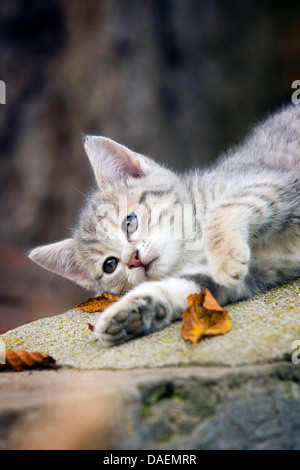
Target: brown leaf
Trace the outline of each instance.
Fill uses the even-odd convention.
[[[212,295],[209,290],[205,288],[201,292],[200,294],[193,294],[187,297],[189,306],[183,314],[183,326],[181,332],[183,339],[191,341],[194,346],[196,346],[198,341],[205,336],[221,335],[227,333],[232,327],[232,321],[229,316],[227,311],[223,309]]]
[[[117,301],[122,297],[108,293],[104,293],[104,294],[94,297],[90,297],[85,301],[75,306],[79,309],[89,313],[92,313],[101,311],[107,308],[108,306]]]
[[[5,370],[11,369],[17,371],[21,371],[25,369],[32,369],[51,366],[52,367],[56,367],[56,362],[51,356],[41,353],[37,351],[33,352],[23,351],[17,351],[7,350],[5,353],[5,364],[0,364],[0,371]]]
[[[88,328],[89,330],[94,331],[94,326],[92,324],[88,323]]]

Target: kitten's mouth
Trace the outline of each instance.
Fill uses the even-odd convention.
[[[149,274],[151,270],[155,269],[155,263],[159,258],[159,256],[157,256],[146,265],[143,264],[142,266],[144,267],[146,276],[147,276],[148,272]]]
[[[137,250],[131,257],[131,258],[128,264],[129,269],[133,269],[142,268],[144,269],[145,276],[147,277],[157,270],[156,268],[157,268],[159,256],[154,257],[149,263],[142,262],[141,257],[140,259],[139,254]]]

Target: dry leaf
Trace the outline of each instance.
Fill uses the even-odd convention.
[[[94,326],[92,324],[88,323],[87,322],[88,328],[88,329],[92,331],[93,333],[94,329]]]
[[[189,306],[183,314],[183,326],[181,332],[183,339],[191,341],[195,347],[198,341],[204,336],[209,336],[225,334],[232,328],[232,322],[227,311],[223,309],[212,295],[209,290],[205,288],[200,294],[194,294],[187,297]]]
[[[43,367],[56,367],[56,363],[54,359],[49,355],[43,354],[37,351],[33,352],[23,351],[17,351],[7,350],[5,353],[5,357],[6,361],[5,364],[0,364],[0,371],[5,370],[11,369],[17,371],[21,371],[25,369],[31,369]]]
[[[75,307],[79,309],[89,313],[92,313],[101,311],[107,308],[108,306],[117,301],[122,297],[108,293],[104,293],[104,294],[95,297],[91,297],[89,298],[84,302],[83,302]]]

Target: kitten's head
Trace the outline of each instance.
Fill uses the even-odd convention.
[[[148,158],[136,153],[121,145],[107,138],[95,136],[86,136],[84,145],[96,178],[97,189],[88,199],[80,215],[73,237],[56,243],[35,248],[30,252],[29,257],[44,268],[74,281],[82,286],[99,294],[103,292],[122,293],[143,282],[150,280],[157,280],[170,275],[179,264],[183,240],[174,234],[174,228],[182,223],[180,210],[175,216],[171,208],[181,204],[182,191],[179,178],[172,172]]]

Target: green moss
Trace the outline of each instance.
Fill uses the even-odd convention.
[[[141,412],[141,417],[142,419],[146,419],[150,418],[153,414],[152,410],[152,406],[148,404],[143,403],[142,405]]]
[[[171,435],[166,433],[163,433],[158,442],[162,443],[166,443],[170,441],[171,437]]]
[[[162,400],[173,400],[179,403],[184,402],[188,397],[188,392],[184,388],[180,387],[174,388],[174,384],[170,382],[166,382],[160,384],[150,391],[146,392],[143,399],[143,405],[150,407],[155,405]]]
[[[14,338],[4,339],[4,341],[6,349],[15,349],[23,345],[24,344],[24,340],[23,337],[19,337],[21,338]]]
[[[174,387],[172,383],[169,382],[161,384],[144,397],[143,401],[145,405],[153,406],[155,404],[160,400],[172,397],[174,392]]]
[[[146,391],[142,400],[141,409],[141,419],[148,419],[152,417],[154,413],[155,406],[164,401],[170,401],[178,405],[182,405],[187,399],[189,395],[187,391],[183,387],[178,387],[174,388],[174,384],[170,382],[165,382],[158,385],[153,389]],[[166,439],[164,437],[159,441],[163,441]],[[166,434],[166,438],[168,437]]]

